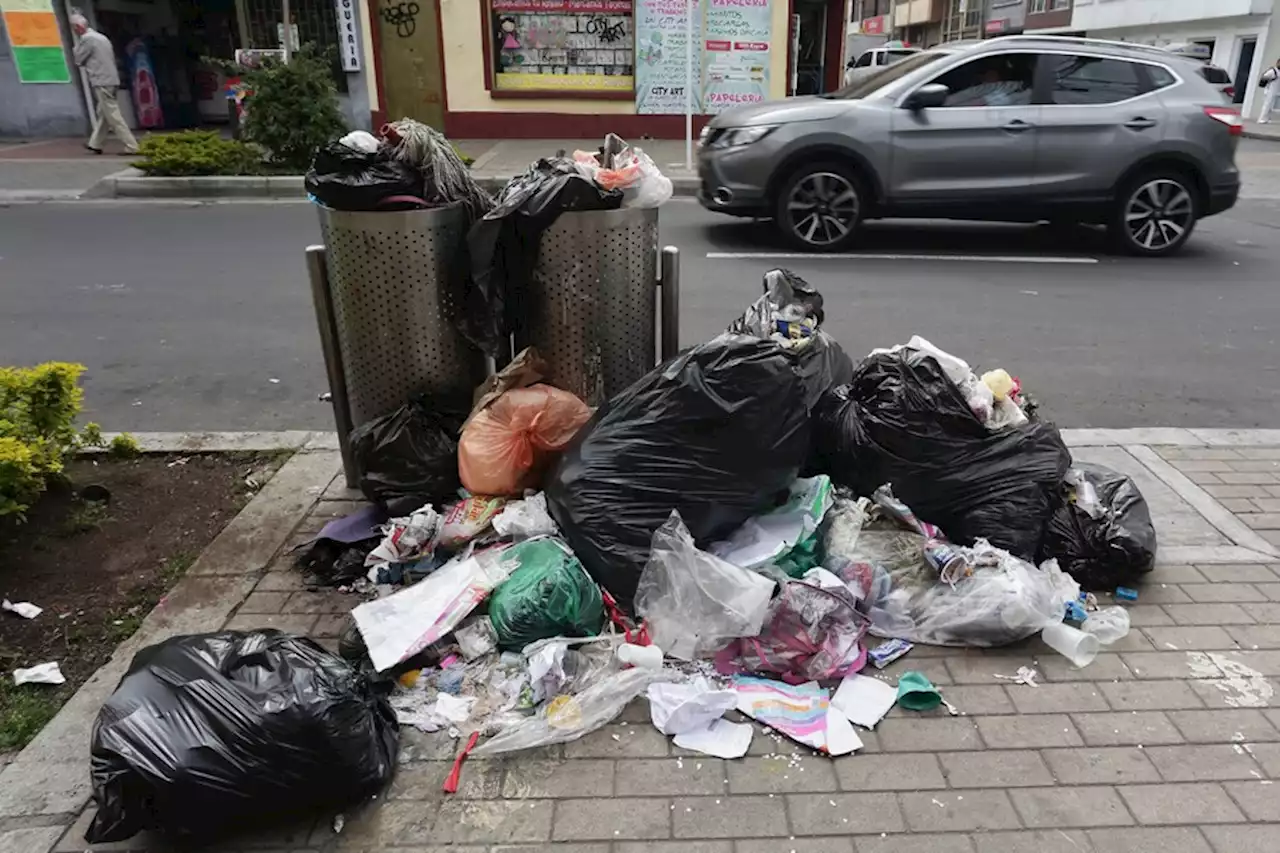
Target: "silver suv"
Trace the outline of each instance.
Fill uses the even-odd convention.
[[[1200,73],[1198,62],[1141,45],[1052,36],[1011,36],[976,42],[950,44],[915,54],[829,94],[737,107],[716,116],[703,132],[699,147],[700,201],[708,209],[734,215],[772,219],[792,244],[811,251],[837,251],[851,246],[863,218],[898,217],[1106,224],[1121,248],[1143,256],[1167,255],[1187,241],[1198,218],[1230,209],[1237,199],[1241,181],[1233,159],[1243,126],[1240,115]]]

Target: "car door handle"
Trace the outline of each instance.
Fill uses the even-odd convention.
[[[1158,125],[1156,120],[1143,117],[1136,117],[1124,123],[1124,127],[1134,130],[1144,130]]]
[[[1020,119],[1016,119],[1003,125],[1002,129],[1007,132],[1014,133],[1021,133],[1031,129],[1035,126]]]

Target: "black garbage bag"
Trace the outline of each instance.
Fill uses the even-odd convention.
[[[398,730],[394,712],[363,675],[310,640],[268,629],[175,637],[138,652],[116,690],[99,713],[91,738],[91,777],[97,813],[85,837],[89,843],[120,841],[145,830],[202,838],[245,828],[248,824],[352,806],[382,789],[392,778],[397,764]]]
[[[368,211],[388,209],[387,199],[421,199],[424,193],[424,182],[421,173],[409,165],[391,157],[385,152],[365,153],[335,141],[318,150],[304,181],[305,189],[322,204],[333,209],[349,211]]]
[[[726,334],[689,350],[651,371],[602,407],[565,452],[547,483],[548,508],[570,546],[591,575],[629,611],[640,574],[649,556],[651,535],[677,510],[700,545],[725,537],[759,510],[776,503],[777,494],[790,487],[806,457],[811,429],[798,355],[774,341]]]
[[[994,432],[982,423],[933,357],[907,347],[897,351],[872,354],[856,368],[851,384],[827,392],[814,410],[814,443],[808,471],[827,473],[837,482],[869,497],[881,484],[890,483],[896,496],[910,507],[919,518],[941,527],[951,540],[966,545],[981,537],[1023,559],[1035,560],[1044,530],[1071,458],[1056,426],[1036,421]]]
[[[466,399],[422,396],[412,400],[391,414],[372,420],[351,431],[350,440],[354,462],[358,472],[360,489],[369,500],[381,507],[392,517],[406,516],[428,503],[437,503],[455,499],[461,484],[458,471],[458,441],[462,426],[470,411],[470,401]]]
[[[823,299],[820,293],[803,279],[789,270],[778,268],[765,273],[763,284],[764,294],[726,329],[729,334],[751,335],[758,338],[772,340],[793,351],[806,391],[806,407],[812,409],[825,391],[851,381],[854,367],[852,361],[835,340],[819,329],[824,318]]]
[[[619,209],[623,198],[622,190],[604,190],[584,174],[571,159],[559,157],[537,161],[523,174],[512,179],[496,198],[496,206],[471,226],[467,239],[472,274],[461,300],[460,329],[467,338],[491,356],[498,356],[506,337],[517,330],[521,318],[529,315],[523,303],[532,272],[538,260],[541,236],[562,212]]]
[[[1057,558],[1060,567],[1088,590],[1110,590],[1127,584],[1153,569],[1158,544],[1148,506],[1138,487],[1130,477],[1100,465],[1076,462],[1063,485],[1063,499],[1047,523],[1040,559]]]

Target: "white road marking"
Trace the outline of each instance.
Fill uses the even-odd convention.
[[[1023,256],[887,253],[797,253],[707,252],[706,259],[740,259],[825,260],[953,261],[964,262],[1032,264],[1099,264],[1098,258],[1075,256]]]

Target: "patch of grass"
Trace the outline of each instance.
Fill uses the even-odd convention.
[[[198,557],[197,553],[184,551],[163,560],[161,568],[161,580],[167,586],[177,582],[190,568],[195,562]]]
[[[21,749],[54,717],[66,698],[58,688],[47,685],[13,685],[7,672],[0,681],[0,752]]]
[[[109,506],[106,502],[84,501],[77,501],[68,511],[66,516],[62,521],[58,529],[59,536],[68,537],[100,529],[109,518]]]

